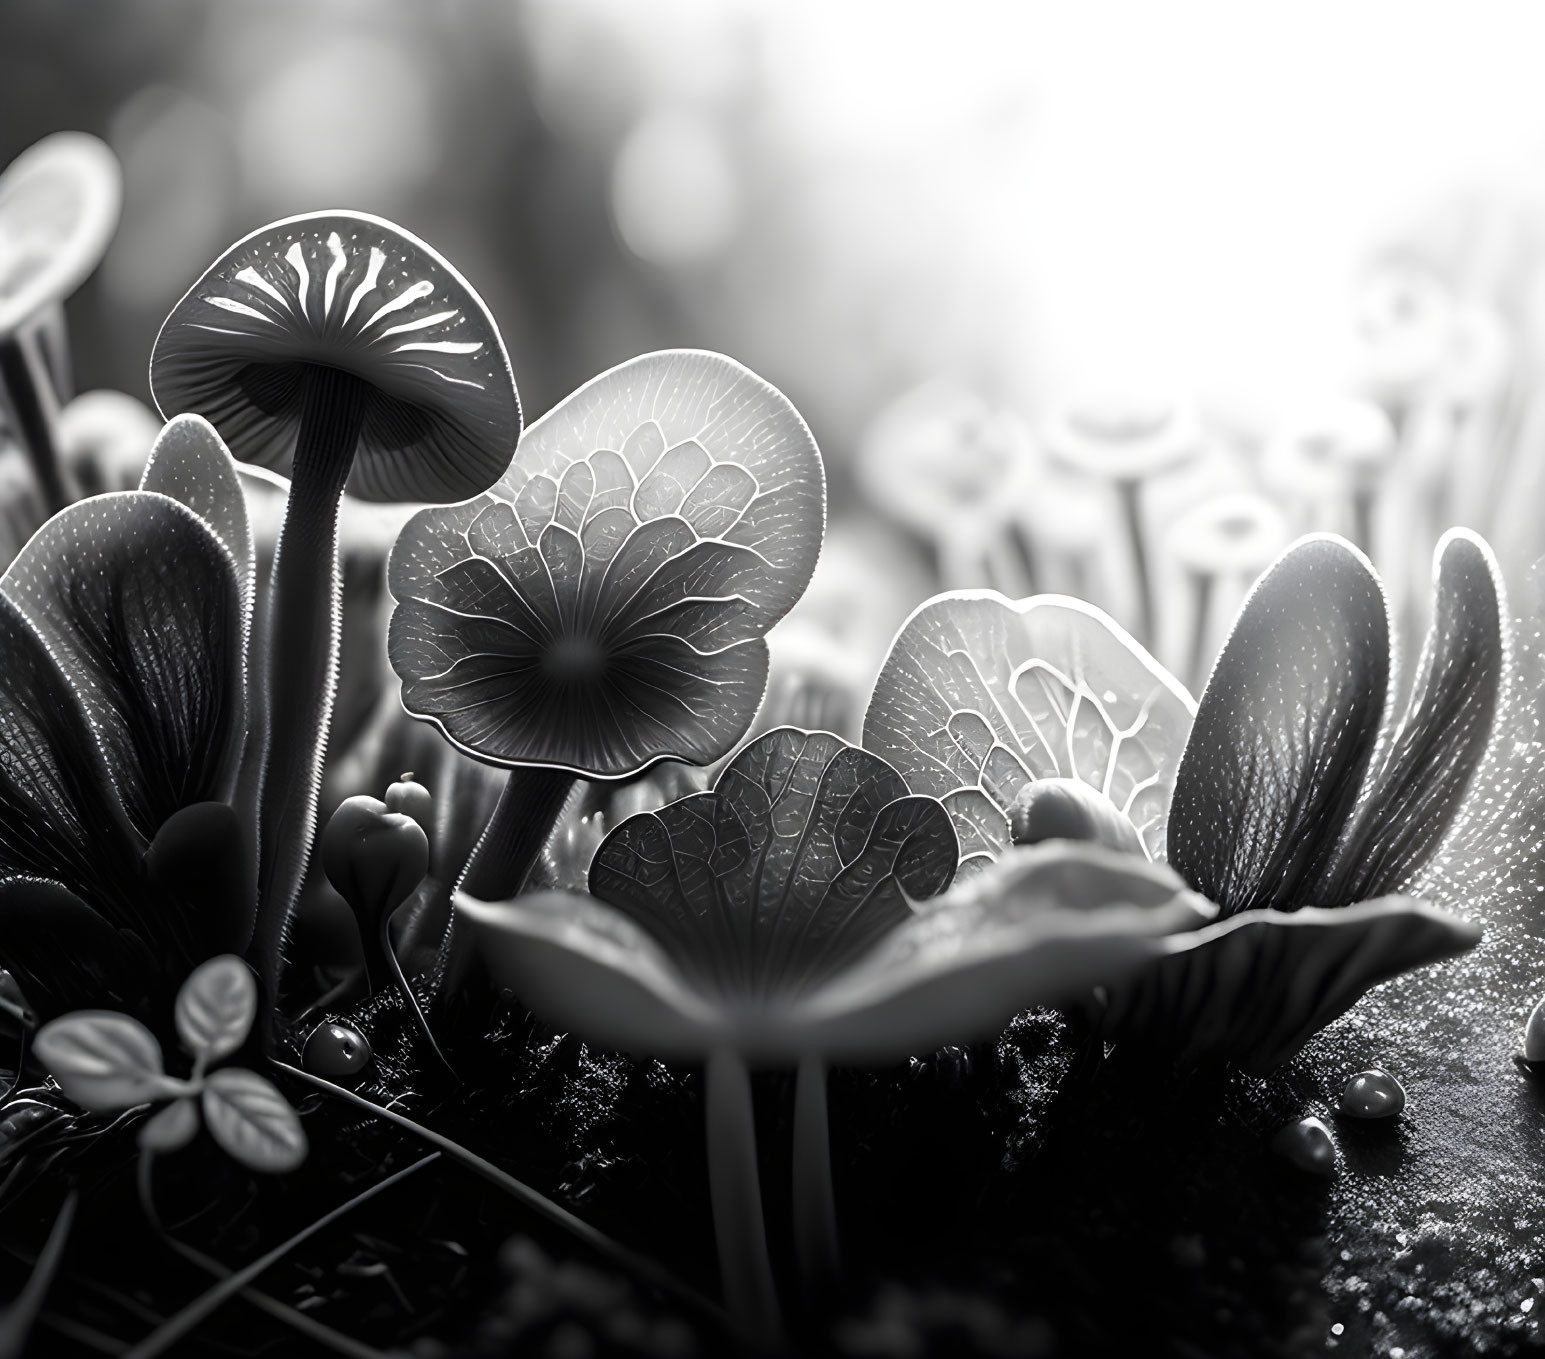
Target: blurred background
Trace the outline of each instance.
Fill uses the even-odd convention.
[[[811,424],[829,465],[832,528],[818,581],[775,647],[788,673],[822,672],[861,697],[895,628],[922,597],[946,586],[1080,592],[1111,611],[1196,688],[1249,582],[1290,538],[1315,527],[1349,533],[1380,565],[1401,623],[1420,628],[1434,540],[1452,522],[1486,533],[1515,577],[1545,551],[1542,192],[1545,188],[1545,9],[1503,5],[1012,4],[815,0],[9,0],[0,9],[0,164],[52,130],[85,129],[107,140],[125,168],[122,224],[98,273],[68,306],[78,388],[114,387],[146,400],[148,348],[171,303],[228,243],[273,218],[329,206],[392,217],[438,247],[483,294],[501,325],[530,418],[600,369],[647,349],[690,345],[727,351],[786,391]],[[821,724],[855,728],[857,714],[834,704]]]

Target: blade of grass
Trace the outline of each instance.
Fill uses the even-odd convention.
[[[647,1257],[621,1244],[505,1171],[456,1142],[400,1114],[380,1106],[344,1088],[273,1058],[270,1064],[286,1074],[398,1126],[429,1143],[500,1188],[527,1207],[567,1231],[602,1256],[642,1279],[666,1296],[685,1305],[723,1329],[729,1325],[728,1318],[722,1309]]]
[[[0,1359],[14,1359],[24,1353],[31,1330],[56,1274],[66,1246],[78,1202],[78,1192],[73,1188],[65,1198],[27,1282],[15,1300],[0,1310]]]
[[[302,1312],[252,1287],[240,1289],[239,1297],[324,1347],[354,1359],[384,1359],[383,1353],[327,1326]],[[151,1188],[151,1173],[155,1158],[152,1152],[142,1150],[137,1173],[137,1184],[142,1209],[151,1225],[169,1247],[196,1266],[220,1280],[228,1279],[233,1271],[218,1261],[172,1235],[164,1226],[155,1208]]]
[[[138,1344],[126,1352],[125,1359],[153,1359],[182,1338],[226,1301],[308,1239],[354,1209],[439,1159],[440,1153],[434,1152],[365,1190],[311,1223],[299,1232],[246,1266],[234,1272],[179,1311]]]

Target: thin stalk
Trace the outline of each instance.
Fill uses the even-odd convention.
[[[1153,647],[1155,641],[1154,597],[1145,536],[1142,520],[1140,498],[1141,482],[1136,479],[1121,479],[1115,483],[1128,536],[1135,581],[1138,596],[1139,638],[1145,646]]]
[[[727,1308],[742,1342],[755,1349],[774,1350],[783,1346],[783,1324],[769,1257],[759,1176],[750,1077],[742,1057],[728,1048],[710,1055],[705,1071],[705,1105],[709,1185],[722,1282]]]
[[[383,1353],[329,1327],[309,1316],[252,1287],[239,1290],[242,1299],[323,1346],[354,1359],[384,1359]],[[151,1150],[141,1150],[137,1173],[137,1188],[142,1209],[151,1226],[169,1247],[196,1266],[220,1280],[228,1279],[233,1272],[218,1261],[174,1237],[165,1226],[154,1206],[151,1178],[155,1155]]]
[[[16,433],[28,457],[50,516],[74,500],[57,444],[58,403],[52,377],[37,334],[13,334],[0,341],[0,397],[12,418]]]
[[[1353,535],[1355,544],[1366,554],[1371,556],[1373,548],[1373,521],[1375,501],[1375,491],[1372,485],[1358,484],[1352,490]]]
[[[1214,588],[1214,574],[1204,571],[1195,571],[1191,578],[1194,614],[1191,642],[1188,655],[1187,683],[1198,693],[1208,677],[1207,670],[1210,613]]]
[[[277,996],[283,932],[309,859],[315,827],[320,769],[325,753],[337,675],[341,603],[337,540],[340,502],[358,444],[369,388],[360,378],[329,367],[311,365],[301,376],[301,413],[290,493],[274,559],[267,651],[267,758],[260,801],[260,905],[253,946],[255,964],[270,996]]]
[[[240,1292],[265,1271],[314,1235],[359,1206],[440,1158],[436,1151],[372,1186],[316,1220],[290,1238],[248,1265],[232,1273],[174,1315],[138,1344],[126,1352],[125,1359],[153,1359],[183,1337],[230,1298]]]
[[[398,989],[411,1009],[420,1030],[437,1059],[454,1080],[460,1083],[460,1078],[438,1045],[416,996],[406,978],[393,946],[390,934],[391,913],[383,915],[380,925],[380,946],[395,978]]]
[[[11,1359],[25,1351],[29,1334],[56,1275],[66,1247],[78,1202],[78,1191],[72,1188],[65,1198],[45,1243],[21,1292],[15,1300],[0,1310],[0,1359]]]
[[[830,1292],[841,1276],[841,1259],[831,1167],[826,1065],[819,1057],[807,1056],[800,1061],[797,1072],[794,1111],[792,1181],[793,1230],[796,1257],[806,1294],[817,1298]]]
[[[534,767],[511,771],[488,825],[473,850],[457,887],[481,901],[503,901],[514,897],[524,885],[577,780],[573,774],[564,771]]]
[[[275,1059],[269,1059],[276,1069],[399,1127],[435,1147],[491,1183],[528,1208],[564,1230],[603,1257],[646,1282],[664,1295],[690,1308],[718,1326],[727,1327],[728,1320],[722,1310],[648,1258],[619,1243],[521,1181],[460,1144],[392,1110],[380,1106],[340,1086]]]

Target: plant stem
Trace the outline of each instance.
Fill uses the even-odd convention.
[[[1208,677],[1207,660],[1210,614],[1214,589],[1214,575],[1208,571],[1193,572],[1191,580],[1194,612],[1191,642],[1187,660],[1188,672],[1185,680],[1194,692],[1200,692]]]
[[[12,418],[14,430],[28,457],[50,515],[57,513],[73,500],[57,444],[57,397],[38,334],[13,334],[0,341],[0,398]]]
[[[491,818],[468,861],[457,887],[482,901],[504,901],[519,893],[578,779],[565,771],[533,767],[514,770],[509,776]]]
[[[325,1347],[355,1359],[384,1359],[383,1354],[252,1287],[241,1288],[239,1296],[257,1308]],[[199,1268],[221,1280],[228,1279],[233,1272],[218,1261],[174,1237],[163,1224],[153,1202],[151,1177],[155,1154],[147,1149],[140,1152],[137,1174],[137,1185],[141,1206],[150,1225],[169,1247]]]
[[[267,648],[267,760],[260,801],[260,903],[253,943],[253,960],[270,997],[277,997],[282,943],[287,922],[309,859],[316,818],[318,787],[337,679],[341,601],[337,538],[339,507],[361,431],[369,388],[360,378],[329,367],[310,364],[301,375],[301,412],[290,493],[274,559]]]
[[[406,978],[392,944],[390,932],[391,913],[383,915],[380,925],[379,940],[380,947],[394,975],[397,987],[411,1009],[420,1030],[438,1060],[455,1081],[459,1084],[460,1078],[438,1045],[416,996]]]
[[[709,1185],[722,1282],[728,1312],[743,1343],[754,1348],[770,1350],[783,1346],[783,1327],[767,1242],[758,1167],[751,1085],[744,1059],[727,1048],[709,1056],[705,1074],[705,1109]]]
[[[807,1294],[816,1298],[828,1293],[841,1276],[840,1250],[831,1167],[826,1065],[819,1057],[807,1056],[800,1060],[797,1072],[794,1111],[792,1179],[794,1246],[802,1281]]]
[[[537,1191],[460,1144],[396,1112],[373,1103],[351,1091],[273,1058],[269,1060],[276,1069],[399,1127],[435,1147],[496,1186],[527,1207],[563,1229],[608,1260],[639,1277],[667,1297],[685,1305],[721,1327],[729,1324],[722,1310],[653,1261],[609,1237]]]
[[[1145,535],[1142,522],[1140,498],[1141,481],[1136,479],[1122,479],[1115,483],[1128,535],[1135,581],[1138,597],[1139,640],[1147,647],[1154,646],[1155,610]]]
[[[228,1299],[239,1292],[265,1271],[311,1237],[368,1200],[439,1159],[441,1154],[434,1152],[372,1186],[310,1224],[281,1244],[241,1269],[234,1272],[171,1317],[149,1336],[125,1353],[124,1359],[153,1359],[184,1336]]]

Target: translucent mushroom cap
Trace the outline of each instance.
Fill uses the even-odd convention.
[[[194,411],[210,421],[238,459],[288,475],[299,435],[304,371],[310,364],[344,370],[370,386],[359,443],[346,489],[363,500],[453,503],[479,493],[507,468],[521,430],[521,409],[501,337],[482,301],[456,270],[424,243],[389,222],[360,213],[329,211],[286,219],[252,233],[225,252],[175,305],[157,337],[151,358],[150,386],[163,415]]]
[[[1031,430],[1011,411],[993,409],[971,389],[944,382],[930,382],[907,392],[877,414],[861,439],[855,473],[864,493],[891,518],[932,538],[959,524],[991,525],[1008,517],[1029,496],[1036,458]]]
[[[0,176],[0,335],[9,335],[48,306],[71,294],[99,264],[116,226],[121,202],[121,174],[116,158],[103,142],[85,133],[63,132],[44,138],[17,157]]]
[[[1427,270],[1406,262],[1388,261],[1375,268],[1360,284],[1353,299],[1356,350],[1355,369],[1363,388],[1378,400],[1405,402],[1437,375],[1450,349],[1455,304],[1447,285]]]
[[[1270,486],[1296,493],[1330,493],[1344,489],[1348,481],[1375,478],[1395,454],[1397,443],[1394,427],[1386,412],[1373,402],[1358,398],[1341,398],[1312,410],[1286,425],[1269,441],[1263,456],[1263,473]]]
[[[1253,492],[1237,492],[1211,497],[1188,510],[1174,522],[1167,534],[1168,548],[1183,568],[1199,574],[1232,574],[1254,576],[1265,570],[1289,542],[1289,532],[1282,514],[1270,500]]]
[[[1064,465],[1104,479],[1130,482],[1154,475],[1186,460],[1201,448],[1201,431],[1194,411],[1189,404],[1163,394],[1135,393],[1127,394],[1091,394],[1061,404],[1049,415],[1042,435],[1048,452]]]

